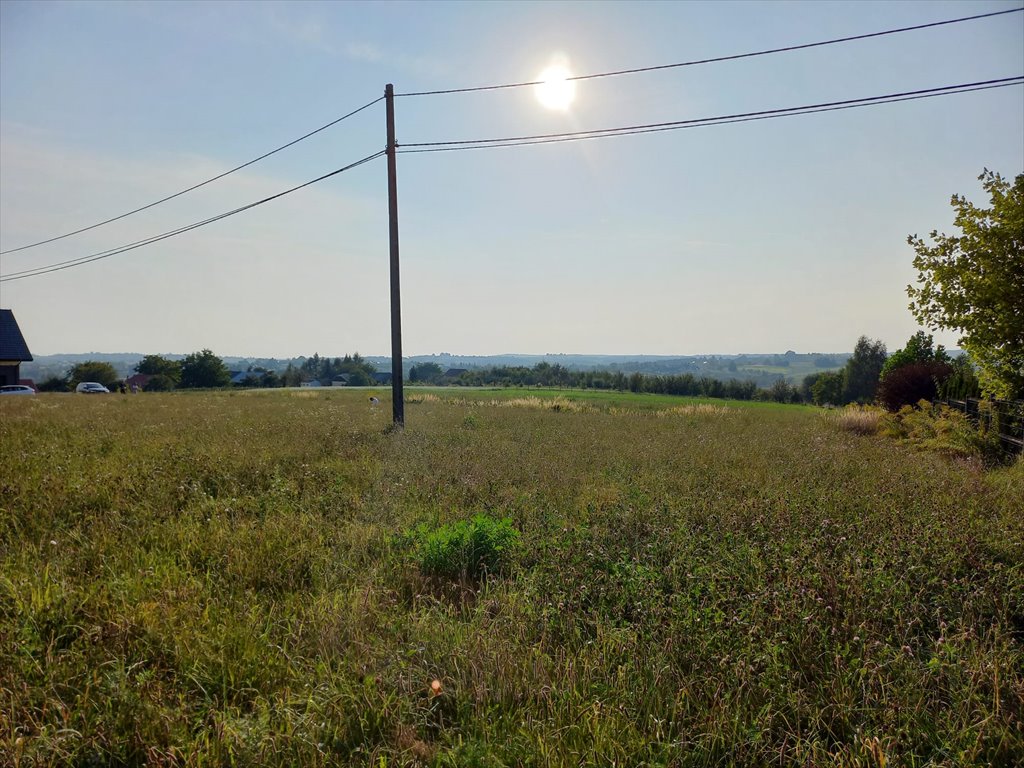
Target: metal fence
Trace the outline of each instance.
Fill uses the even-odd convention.
[[[1017,452],[1024,450],[1024,400],[986,400],[969,398],[965,400],[947,399],[933,401],[963,412],[970,420],[981,428],[994,431],[998,434],[1003,446],[1010,451]]]

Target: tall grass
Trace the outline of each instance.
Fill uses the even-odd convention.
[[[881,426],[884,413],[881,409],[873,406],[850,405],[827,415],[841,429],[861,435],[872,435],[878,433]]]
[[[1022,465],[985,473],[972,465],[845,432],[805,409],[696,410],[652,419],[650,409],[520,407],[428,397],[409,403],[405,432],[388,431],[389,409],[369,407],[361,394],[331,391],[294,397],[286,393],[9,398],[0,413],[0,765],[706,766],[719,765],[1017,765],[1024,756],[1024,538]],[[438,579],[410,531],[457,531],[475,516],[519,532],[487,579]],[[437,552],[464,552],[441,535]]]

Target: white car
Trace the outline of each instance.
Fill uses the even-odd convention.
[[[111,392],[108,388],[101,384],[96,382],[80,382],[75,389],[76,393],[83,393],[92,394],[107,393]]]
[[[35,389],[25,385],[5,385],[0,387],[0,395],[35,395]]]

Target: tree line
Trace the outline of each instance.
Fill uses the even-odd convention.
[[[455,377],[444,377],[436,364],[426,363],[413,366],[409,378],[412,383],[461,386],[554,387],[625,391],[671,395],[840,406],[852,403],[871,403],[877,400],[894,409],[938,396],[962,397],[980,394],[980,386],[969,359],[963,356],[954,359],[940,346],[934,349],[932,337],[919,330],[904,347],[889,357],[884,343],[863,336],[857,341],[852,355],[841,369],[808,374],[799,385],[780,379],[768,387],[759,387],[751,380],[723,379],[690,374],[656,375],[635,372],[629,375],[614,371],[578,371],[542,361],[534,366],[496,366],[465,371]]]
[[[313,379],[329,384],[338,377],[345,376],[350,386],[372,385],[375,366],[357,353],[331,359],[315,354],[298,365],[290,363],[284,371],[275,371],[259,366],[250,366],[245,372],[237,372],[234,377],[223,360],[209,349],[204,349],[176,361],[159,355],[146,355],[134,366],[134,372],[145,377],[142,389],[149,392],[161,392],[179,389],[205,389],[226,387],[232,385],[247,388],[266,388],[298,386]],[[122,378],[110,362],[86,361],[71,366],[63,376],[51,377],[40,383],[39,390],[52,392],[73,391],[78,384],[84,382],[97,382],[111,389],[125,389],[127,380]]]

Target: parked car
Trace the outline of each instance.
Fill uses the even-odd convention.
[[[108,388],[101,384],[96,382],[83,382],[78,384],[75,391],[78,393],[94,394],[107,393],[111,392]]]
[[[35,394],[35,390],[29,386],[23,385],[4,385],[0,387],[0,395],[13,395],[17,394],[26,395],[31,395]]]

